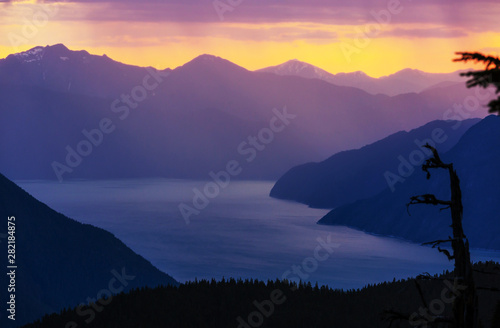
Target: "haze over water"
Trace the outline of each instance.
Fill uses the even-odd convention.
[[[279,278],[294,265],[301,267],[304,260],[313,256],[319,237],[326,241],[330,235],[331,243],[338,244],[338,248],[324,261],[319,261],[316,269],[309,273],[302,271],[308,277],[304,280],[328,285],[335,288],[358,288],[367,284],[414,276],[424,272],[437,273],[453,268],[443,255],[432,249],[396,239],[370,235],[345,227],[322,226],[315,223],[329,211],[309,208],[304,205],[272,199],[268,196],[274,182],[260,181],[233,182],[198,215],[191,217],[191,222],[188,226],[178,210],[179,203],[191,204],[193,195],[193,188],[203,189],[205,182],[180,180],[150,179],[146,180],[78,181],[62,183],[45,181],[16,181],[20,186],[36,198],[58,211],[80,222],[91,224],[109,231],[161,270],[171,275],[180,282],[196,279],[220,279],[224,277],[270,279]],[[500,252],[486,251],[473,251],[473,261],[494,259],[500,261]],[[298,279],[296,275],[289,275],[290,280]]]

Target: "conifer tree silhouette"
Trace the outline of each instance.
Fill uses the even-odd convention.
[[[462,57],[453,60],[453,61],[466,63],[470,61],[477,63],[483,63],[485,66],[485,70],[471,71],[459,74],[462,76],[470,77],[466,84],[468,88],[479,86],[485,88],[492,86],[496,88],[495,94],[500,94],[500,58],[498,57],[488,56],[478,52],[470,53],[472,52],[457,52],[456,54]],[[496,113],[500,116],[500,95],[498,98],[491,101],[488,105],[490,113]]]

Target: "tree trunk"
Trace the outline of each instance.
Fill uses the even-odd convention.
[[[426,143],[425,147],[431,150],[433,154],[432,158],[427,159],[422,168],[427,174],[427,179],[431,178],[429,170],[439,168],[448,170],[450,179],[451,201],[440,200],[431,194],[420,195],[411,197],[411,202],[406,206],[417,204],[443,205],[451,209],[453,238],[446,240],[439,240],[427,244],[433,244],[433,247],[446,242],[451,242],[453,252],[452,256],[447,250],[438,247],[438,250],[446,255],[449,260],[454,260],[454,283],[456,294],[452,306],[453,316],[450,326],[454,328],[479,328],[478,307],[478,303],[474,281],[472,264],[470,260],[469,243],[464,233],[462,224],[463,214],[462,196],[460,186],[460,181],[452,163],[446,164],[442,162],[436,149]]]
[[[453,164],[449,164],[448,168],[450,177],[451,197],[451,209],[453,236],[452,246],[455,259],[455,269],[454,273],[456,286],[463,286],[467,288],[457,296],[453,304],[453,314],[456,328],[478,328],[477,301],[477,297],[473,277],[473,269],[470,259],[469,244],[463,231],[462,223],[463,213],[462,198],[459,179],[457,173],[453,168]]]

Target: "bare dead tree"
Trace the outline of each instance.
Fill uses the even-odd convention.
[[[447,164],[442,162],[436,149],[427,143],[424,147],[432,151],[432,155],[422,166],[422,170],[427,173],[427,179],[431,178],[430,169],[444,169],[449,172],[451,195],[451,200],[443,200],[437,199],[435,195],[431,194],[418,195],[411,197],[407,206],[419,204],[439,205],[446,206],[442,209],[451,209],[453,237],[446,239],[433,241],[425,244],[430,244],[433,248],[437,247],[439,251],[446,255],[449,260],[454,260],[454,281],[455,287],[459,286],[465,289],[454,299],[452,308],[453,314],[451,327],[460,328],[475,328],[479,327],[478,309],[476,289],[473,277],[473,269],[470,257],[469,244],[462,227],[463,213],[462,197],[459,178],[454,168],[452,163]],[[445,243],[451,243],[452,253],[438,246]]]

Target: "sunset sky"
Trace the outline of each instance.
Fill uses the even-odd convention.
[[[0,1],[0,57],[34,47],[63,43],[72,50],[85,49],[91,53],[108,56],[124,63],[161,68],[174,68],[201,54],[207,53],[222,57],[251,70],[279,64],[291,59],[297,59],[311,63],[333,73],[361,70],[374,77],[390,74],[407,67],[433,72],[449,72],[465,68],[464,64],[452,63],[455,51],[479,51],[495,55],[500,52],[500,4],[497,0],[471,1],[449,0],[391,0],[387,1],[347,0],[158,0],[133,1],[129,0],[43,1],[14,1]]]

